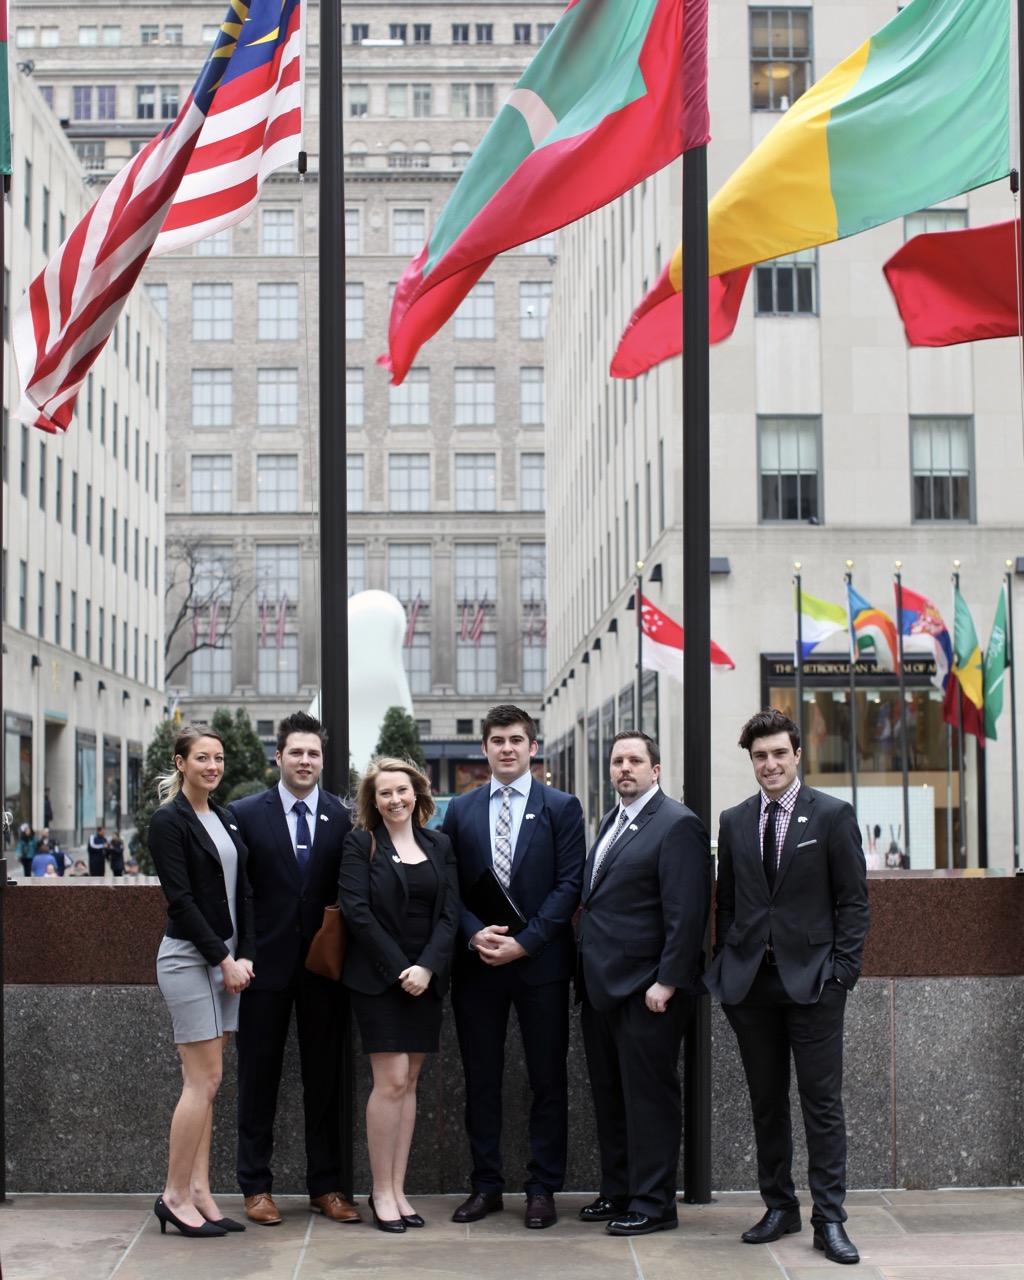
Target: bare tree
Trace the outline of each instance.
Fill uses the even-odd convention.
[[[206,649],[223,649],[225,640],[239,620],[245,606],[255,593],[256,586],[251,574],[236,568],[232,545],[205,542],[191,537],[167,542],[165,600],[165,683],[196,652]],[[176,655],[172,663],[172,649]]]

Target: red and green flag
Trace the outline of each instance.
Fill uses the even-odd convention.
[[[2,57],[0,61],[0,174],[10,175],[12,171],[11,162],[11,141],[8,72],[8,31],[7,0],[0,3],[0,41]]]
[[[709,135],[707,96],[707,0],[572,0],[507,100],[467,166],[423,248],[399,280],[391,310],[388,353],[380,358],[396,385],[403,380],[419,348],[442,327],[497,254],[562,227],[603,206],[677,158],[684,150],[707,143]]]
[[[996,722],[1003,708],[1003,686],[1008,665],[1008,646],[1005,584],[1001,591],[983,667],[984,734],[987,739],[996,739]]]

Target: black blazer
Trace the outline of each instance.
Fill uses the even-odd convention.
[[[219,965],[229,953],[225,941],[233,933],[223,870],[213,843],[186,797],[180,791],[173,799],[157,808],[150,821],[148,843],[168,905],[166,936],[192,942],[211,966]],[[246,873],[247,851],[231,814],[211,802],[211,807],[225,827],[238,852],[236,907],[238,938],[236,958],[255,958],[255,936],[251,890]]]
[[[371,833],[353,830],[345,839],[339,881],[339,897],[350,934],[343,979],[344,986],[366,994],[379,994],[399,981],[399,974],[410,965],[400,944],[409,894],[405,870],[382,823],[375,831],[376,851],[371,864]],[[414,827],[414,837],[435,871],[439,889],[433,912],[431,937],[416,963],[430,969],[433,974],[429,989],[440,999],[447,989],[450,959],[458,922],[458,883],[455,859],[449,839],[438,831]]]
[[[257,943],[255,974],[249,990],[281,990],[290,984],[305,960],[309,943],[322,924],[324,908],[337,901],[339,871],[344,838],[351,829],[350,813],[339,799],[320,788],[317,812],[309,818],[314,827],[311,857],[304,880],[300,874],[277,784],[266,791],[236,801],[228,808],[248,849],[247,873],[252,886]]]
[[[850,804],[802,784],[784,842],[773,892],[768,890],[759,847],[760,793],[722,813],[720,822],[714,960],[704,979],[708,992],[728,1005],[744,1000],[761,963],[770,936],[780,977],[790,998],[798,1004],[816,1003],[825,982],[834,975],[850,990],[858,979],[869,914],[865,861],[857,818]]]

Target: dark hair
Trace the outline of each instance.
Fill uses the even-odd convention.
[[[435,811],[429,780],[416,764],[407,759],[385,756],[374,756],[361,779],[357,793],[355,827],[372,832],[382,823],[383,819],[375,803],[377,777],[383,772],[402,772],[408,776],[416,797],[416,805],[412,819],[414,826],[423,826]]]
[[[208,724],[201,722],[193,722],[180,729],[174,744],[171,772],[158,777],[158,793],[161,803],[166,803],[173,799],[181,789],[182,775],[173,761],[179,756],[187,760],[195,744],[204,737],[209,737],[219,742],[223,750],[224,742],[221,734]],[[97,834],[104,829],[101,823],[97,828]]]
[[[636,739],[646,743],[651,765],[656,766],[660,765],[661,761],[660,749],[656,741],[646,734],[638,730],[624,730],[616,734],[612,740],[609,752],[609,760],[616,744],[621,740],[628,739]]]
[[[738,744],[744,750],[749,752],[756,739],[773,736],[783,732],[788,734],[794,752],[800,748],[800,732],[798,727],[784,712],[767,706],[748,720],[742,728]]]
[[[282,719],[278,726],[276,746],[277,751],[283,753],[289,736],[294,733],[314,734],[319,737],[322,749],[326,748],[328,736],[320,721],[307,713],[298,711]]]
[[[484,720],[482,726],[482,742],[486,743],[493,728],[507,728],[517,724],[522,724],[531,743],[537,741],[538,733],[536,724],[529,714],[513,704],[499,704],[491,709]]]

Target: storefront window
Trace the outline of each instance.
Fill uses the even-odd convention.
[[[103,786],[104,808],[103,822],[111,833],[120,827],[121,797],[121,743],[119,739],[104,736],[104,781]]]
[[[81,843],[95,828],[97,820],[96,795],[97,751],[95,735],[79,731],[76,735],[75,814],[75,843]]]
[[[13,823],[8,832],[8,842],[11,847],[16,843],[18,828],[26,822],[35,827],[31,810],[32,788],[32,725],[30,719],[8,713],[5,717],[5,739],[4,756],[5,764],[4,807],[13,815]]]

